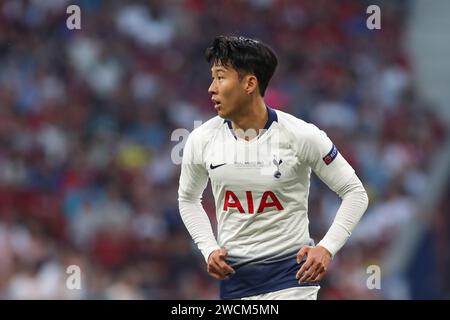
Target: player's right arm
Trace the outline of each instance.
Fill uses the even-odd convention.
[[[225,248],[220,248],[214,236],[210,221],[201,203],[202,194],[207,185],[208,179],[208,174],[203,159],[203,144],[198,130],[194,130],[188,137],[183,153],[183,157],[181,167],[181,173],[179,182],[178,197],[180,215],[188,231],[199,249],[202,253],[207,264],[207,270],[210,275],[217,279],[223,280],[227,274],[235,271],[225,262],[226,252]]]

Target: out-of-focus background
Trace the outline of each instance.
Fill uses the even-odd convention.
[[[313,123],[324,129],[356,170],[369,194],[371,205],[346,246],[336,255],[320,292],[319,299],[450,299],[449,131],[450,115],[450,1],[258,0],[223,1],[201,0],[133,1],[0,0],[0,299],[218,299],[218,284],[206,274],[204,261],[179,218],[177,198],[179,167],[172,162],[171,151],[181,141],[171,141],[171,133],[179,127],[192,131],[195,120],[206,120],[215,114],[207,92],[211,74],[202,54],[215,35],[226,34],[252,36],[272,45],[281,62],[265,98],[268,104]],[[315,177],[310,192],[311,234],[317,243],[326,232],[340,203],[339,198]],[[81,30],[68,30],[66,7],[76,3],[81,9]],[[381,30],[368,30],[366,8],[373,3],[381,8]],[[81,269],[81,290],[70,290],[66,288],[67,266],[76,265]],[[204,206],[214,223],[214,205],[209,186],[204,195]],[[381,288],[370,290],[366,283],[374,284],[372,266],[380,266]]]

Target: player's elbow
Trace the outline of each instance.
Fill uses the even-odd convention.
[[[342,193],[342,199],[348,199],[355,207],[359,208],[359,212],[360,212],[362,216],[367,209],[369,204],[369,199],[368,194],[361,181],[356,177],[352,182],[347,185],[345,189]]]
[[[366,210],[369,204],[369,199],[368,194],[362,183],[359,180],[359,183],[353,189],[351,193],[353,199],[358,202],[358,207],[361,208],[363,214]]]
[[[368,194],[365,188],[362,185],[361,197],[362,207],[364,208],[363,212],[364,210],[365,212],[368,207],[369,203],[369,199]]]
[[[201,205],[201,198],[197,197],[189,196],[179,196],[178,199],[178,204],[179,208],[180,208],[193,205]]]

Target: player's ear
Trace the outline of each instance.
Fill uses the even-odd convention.
[[[258,81],[256,77],[256,76],[249,74],[251,75],[246,75],[245,88],[247,94],[251,94],[257,90],[258,88]]]

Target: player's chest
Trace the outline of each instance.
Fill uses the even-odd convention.
[[[261,141],[246,142],[242,140],[230,139],[226,139],[219,142],[211,143],[205,155],[205,165],[212,183],[217,185],[228,186],[240,186],[244,188],[251,186],[255,188],[275,188],[292,183],[297,179],[298,162],[296,154],[288,142],[283,142],[276,138],[267,137]]]

